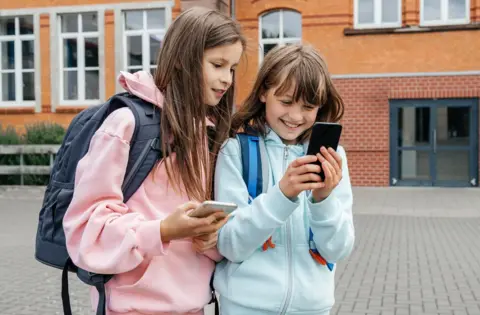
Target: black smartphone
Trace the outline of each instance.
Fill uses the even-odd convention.
[[[332,148],[336,151],[339,143],[342,131],[342,125],[335,123],[316,122],[312,128],[312,132],[310,137],[309,144],[307,151],[307,155],[315,155],[320,152],[320,147]],[[326,178],[322,169],[319,174],[322,179],[322,182]],[[320,163],[317,159],[316,165],[320,165]]]

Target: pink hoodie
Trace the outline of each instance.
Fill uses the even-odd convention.
[[[156,168],[126,204],[123,201],[121,186],[125,173],[129,152],[129,144],[133,133],[135,122],[132,112],[124,107],[111,114],[92,138],[89,151],[77,166],[74,196],[63,221],[69,255],[76,265],[91,272],[116,275],[106,285],[108,315],[172,314],[203,314],[203,308],[211,298],[209,283],[216,262],[222,258],[215,249],[203,254],[193,251],[191,240],[184,239],[167,243],[161,241],[160,222],[179,205],[189,201],[185,194],[179,195],[168,185],[165,167]],[[161,107],[163,97],[154,84],[152,76],[148,72],[122,73],[119,77],[119,82],[127,91]],[[91,294],[93,309],[97,307],[98,297],[96,289],[92,287]]]

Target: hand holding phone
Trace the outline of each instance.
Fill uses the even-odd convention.
[[[316,156],[320,153],[321,155],[321,148],[324,147],[327,149],[331,148],[335,151],[337,150],[341,135],[342,131],[342,125],[336,123],[316,122],[312,128],[312,132],[310,138],[309,145],[307,151],[307,155],[311,155]],[[322,181],[325,181],[325,173],[322,167],[319,175],[320,175]],[[314,164],[321,166],[320,160],[319,162],[318,158]]]
[[[233,203],[229,203],[214,201],[204,201],[200,206],[193,210],[188,213],[189,216],[198,218],[202,218],[207,217],[212,214],[216,212],[223,212],[225,217],[237,209],[237,205]]]

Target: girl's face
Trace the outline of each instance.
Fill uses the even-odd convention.
[[[233,77],[233,73],[240,59],[243,52],[243,48],[241,42],[239,41],[233,44],[225,45],[205,50],[203,60],[204,92],[204,103],[210,106],[216,106],[232,84]]]
[[[300,99],[297,103],[293,99],[293,94],[295,90],[295,84],[292,84],[289,90],[283,95],[275,95],[276,87],[268,90],[260,96],[260,100],[265,103],[266,111],[266,121],[270,128],[271,128],[278,134],[285,144],[296,144],[299,136],[314,125],[319,107],[319,106],[306,103]]]

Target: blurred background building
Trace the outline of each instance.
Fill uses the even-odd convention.
[[[361,186],[478,186],[479,159],[480,35],[480,0],[191,0],[151,1],[111,0],[44,0],[4,1],[0,3],[0,125],[11,125],[20,131],[27,124],[40,121],[55,122],[67,127],[74,115],[86,107],[100,104],[113,94],[122,90],[115,81],[119,71],[155,70],[156,57],[165,32],[172,20],[183,10],[195,5],[212,7],[231,15],[241,23],[249,40],[247,57],[237,71],[238,88],[236,101],[239,105],[249,92],[263,55],[275,46],[304,41],[315,46],[325,57],[336,84],[346,103],[342,143],[347,150],[353,185]]]

